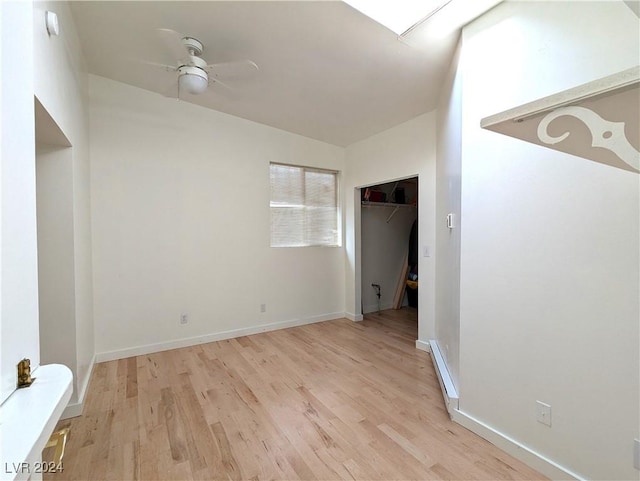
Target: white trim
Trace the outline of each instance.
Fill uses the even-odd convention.
[[[364,319],[362,314],[356,314],[345,312],[344,315],[344,317],[352,321],[357,322],[363,321],[363,319]]]
[[[363,314],[377,312],[378,310],[378,305],[376,302],[375,304],[371,304],[363,306]],[[392,301],[390,302],[384,303],[380,305],[380,311],[391,309],[393,308],[393,303]]]
[[[82,415],[84,406],[84,399],[82,402],[70,403],[67,406],[64,410],[60,418],[62,420],[77,417]]]
[[[117,350],[98,353],[96,355],[96,362],[104,362],[153,353],[223,340],[266,332],[320,322],[338,319],[345,317],[345,312],[337,312],[317,316],[273,323],[246,328],[225,331],[199,336],[139,346]]]
[[[438,342],[435,340],[429,340],[433,362],[442,391],[447,410],[451,416],[453,410],[459,409],[459,397],[456,389],[443,356],[442,356]]]
[[[565,468],[515,440],[480,421],[470,415],[459,410],[451,410],[452,420],[482,437],[510,455],[521,461],[551,479],[567,479],[584,480],[584,478],[566,468]]]
[[[419,339],[415,341],[415,345],[416,349],[421,350],[427,352],[431,352],[431,349],[428,341],[423,341]]]
[[[78,402],[73,403],[69,403],[63,412],[60,419],[66,419],[75,417],[83,415],[84,402],[88,387],[96,361],[96,356],[95,353],[90,363],[88,371],[81,388],[78,394]]]

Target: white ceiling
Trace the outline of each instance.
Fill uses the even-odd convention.
[[[345,146],[391,127],[435,108],[441,83],[452,56],[458,32],[454,30],[494,5],[501,0],[455,0],[431,20],[416,29],[404,40],[343,2],[337,1],[139,1],[130,2],[100,1],[75,1],[70,3],[84,54],[91,73],[164,94],[171,92],[177,75],[133,59],[174,65],[175,61],[157,35],[156,28],[168,28],[199,39],[204,45],[203,57],[210,63],[249,59],[257,63],[260,69],[256,76],[245,79],[228,79],[235,89],[229,91],[215,85],[201,96],[184,96],[186,101],[340,146]],[[455,3],[461,9],[443,32],[432,21],[448,8],[453,15]]]

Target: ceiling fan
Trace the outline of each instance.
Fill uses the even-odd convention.
[[[177,73],[177,93],[176,98],[180,98],[180,92],[186,92],[193,95],[199,95],[205,92],[209,86],[215,83],[230,89],[232,88],[221,80],[222,78],[229,79],[241,77],[248,77],[256,73],[260,69],[252,60],[245,60],[208,64],[206,60],[201,57],[204,48],[202,43],[195,38],[183,35],[171,29],[157,29],[157,32],[171,53],[176,59],[176,65],[168,65],[149,62],[145,63],[163,68],[168,71]]]

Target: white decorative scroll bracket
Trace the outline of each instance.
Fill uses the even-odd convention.
[[[537,133],[539,140],[549,145],[553,145],[563,141],[569,136],[571,132],[566,132],[557,137],[550,136],[547,130],[551,122],[560,116],[572,116],[582,121],[588,128],[592,136],[592,147],[599,147],[611,151],[627,164],[637,171],[640,171],[640,152],[630,143],[625,134],[625,122],[615,122],[604,119],[595,112],[585,107],[573,106],[566,106],[552,111],[541,120],[538,126]]]

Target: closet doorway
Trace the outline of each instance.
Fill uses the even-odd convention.
[[[360,192],[361,213],[360,218],[361,301],[362,315],[390,309],[398,309],[405,306],[415,310],[415,318],[417,323],[419,274],[418,269],[418,177],[404,179],[361,187]]]

